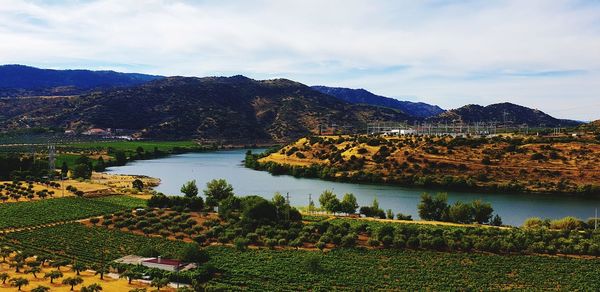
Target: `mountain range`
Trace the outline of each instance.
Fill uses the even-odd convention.
[[[47,70],[17,65],[0,66],[0,97],[0,131],[30,127],[50,127],[80,131],[94,127],[105,128],[127,129],[149,138],[168,139],[198,138],[242,143],[268,141],[288,141],[307,134],[336,129],[353,129],[357,132],[362,132],[368,122],[393,121],[467,122],[482,121],[508,121],[519,124],[526,123],[532,126],[569,126],[577,122],[557,119],[538,110],[507,103],[496,104],[487,106],[469,105],[456,109],[445,111],[434,105],[401,101],[373,94],[363,89],[334,88],[321,86],[311,87],[287,79],[255,80],[243,76],[221,77],[169,77],[108,71],[70,70]]]
[[[93,127],[106,128],[124,128],[140,131],[144,137],[167,139],[194,138],[214,139],[241,142],[248,141],[284,141],[296,138],[318,130],[321,123],[324,127],[329,121],[350,128],[361,129],[366,122],[410,120],[414,118],[394,109],[347,103],[331,96],[320,93],[303,84],[284,79],[258,81],[242,76],[227,77],[170,77],[152,81],[138,86],[113,89],[71,97],[15,98],[0,100],[0,110],[5,116],[0,126],[12,128],[54,126],[67,129],[82,130]]]
[[[526,124],[530,126],[554,127],[559,126],[574,126],[580,124],[581,122],[571,120],[557,119],[537,109],[533,109],[511,103],[505,102],[484,106],[473,104],[463,106],[459,108],[446,111],[436,116],[430,118],[427,120],[438,122],[450,122],[459,121],[467,123],[482,122],[495,122],[513,124]]]
[[[37,96],[44,95],[67,95],[80,94],[94,89],[98,90],[111,88],[132,86],[141,84],[164,77],[158,76],[135,73],[123,73],[112,71],[68,70],[41,69],[33,67],[21,65],[2,65],[0,68],[0,97],[20,96],[33,95]]]
[[[388,97],[377,95],[364,89],[355,89],[335,87],[319,86],[311,86],[311,88],[325,94],[330,95],[350,103],[357,104],[366,104],[394,108],[402,111],[409,115],[422,118],[432,117],[444,112],[444,110],[438,106],[420,102],[403,101]]]

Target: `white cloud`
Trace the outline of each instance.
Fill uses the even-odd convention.
[[[88,2],[70,1],[45,3],[7,0],[0,3],[0,63],[23,63],[42,67],[108,69],[170,75],[195,75],[245,74],[256,78],[285,77],[309,84],[323,84],[366,88],[383,95],[412,97],[449,108],[469,103],[487,103],[510,101],[539,108],[562,117],[585,119],[599,118],[600,74],[600,5],[594,2],[529,0],[525,1],[315,1],[110,1]],[[537,72],[575,71],[581,74],[537,74]],[[403,70],[390,70],[400,65]]]

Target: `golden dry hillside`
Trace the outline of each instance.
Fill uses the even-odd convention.
[[[600,193],[600,144],[592,139],[568,137],[554,138],[512,136],[508,137],[478,138],[410,136],[392,137],[349,136],[303,138],[279,150],[264,157],[250,157],[248,166],[269,171],[273,173],[287,173],[297,176],[316,177],[349,181],[394,183],[404,185],[438,186],[446,188],[482,189],[495,191],[528,192],[549,192],[595,194]]]

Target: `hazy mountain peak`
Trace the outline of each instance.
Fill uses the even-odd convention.
[[[365,104],[388,107],[400,110],[409,115],[417,117],[430,117],[442,113],[444,110],[435,105],[419,102],[401,101],[396,99],[374,94],[363,88],[355,89],[337,87],[317,86],[312,86],[311,88],[322,93],[330,95],[347,102],[358,104]]]

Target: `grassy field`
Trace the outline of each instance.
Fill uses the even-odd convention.
[[[90,142],[82,142],[57,145],[57,148],[79,149],[84,150],[99,150],[111,148],[115,150],[128,151],[134,152],[138,147],[142,147],[146,151],[154,151],[155,148],[161,151],[170,151],[174,148],[196,148],[200,145],[193,141],[94,141]]]
[[[128,210],[138,206],[145,206],[145,201],[140,199],[127,196],[109,196],[111,197],[89,198],[68,197],[27,202],[18,202],[14,203],[0,204],[0,229],[4,229],[19,228],[80,219],[112,213],[123,210]]]

